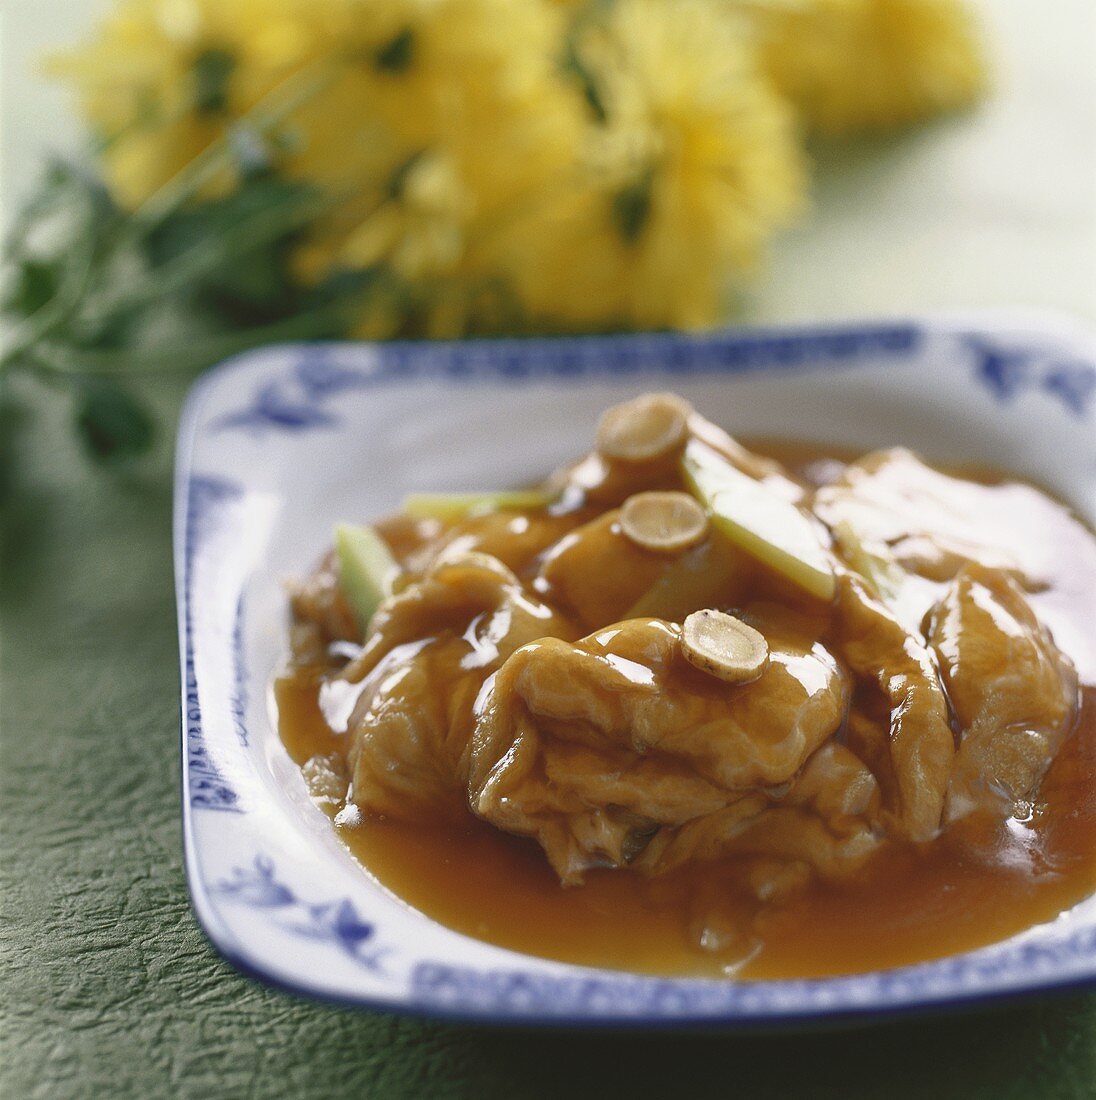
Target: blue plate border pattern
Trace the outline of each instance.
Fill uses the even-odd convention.
[[[192,807],[239,813],[242,809],[238,794],[224,778],[214,763],[205,743],[195,657],[194,628],[194,564],[215,512],[227,502],[238,500],[244,493],[240,486],[226,480],[208,477],[193,477],[187,487],[184,626],[185,646],[183,665],[184,685],[184,715],[186,738],[186,765],[189,781],[189,796]],[[237,602],[232,650],[235,689],[231,703],[238,738],[246,745],[246,734],[243,717],[243,667],[242,622],[243,603],[241,595]]]
[[[481,380],[520,382],[536,379],[618,378],[648,372],[684,376],[712,373],[738,374],[769,369],[797,370],[847,364],[854,360],[904,359],[916,352],[925,333],[915,325],[902,324],[772,335],[764,333],[702,337],[673,334],[559,339],[547,342],[506,340],[457,343],[395,343],[385,346],[379,360],[366,369],[338,361],[336,344],[302,345],[299,357],[281,377],[261,380],[247,405],[214,421],[211,431],[244,430],[255,435],[267,432],[296,433],[337,427],[341,421],[330,405],[339,396],[388,384],[434,378],[473,382]]]
[[[1096,927],[1090,927],[1057,944],[1029,943],[887,971],[828,979],[741,982],[695,979],[646,979],[628,975],[601,975],[595,972],[561,975],[502,969],[486,970],[428,962],[416,964],[410,983],[414,1000],[424,1006],[518,1017],[532,1015],[572,1018],[607,1015],[617,1019],[653,1017],[658,1018],[780,1017],[822,1012],[905,1006],[958,993],[974,997],[1011,975],[1067,974],[1077,980],[1091,979],[1096,948]]]

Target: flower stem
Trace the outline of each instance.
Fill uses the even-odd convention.
[[[74,376],[114,377],[189,371],[210,365],[262,343],[317,339],[329,334],[344,320],[345,306],[332,306],[286,318],[272,323],[241,330],[228,335],[165,348],[157,347],[103,351],[54,347],[47,343],[41,344],[31,352],[34,365],[39,371],[55,377]]]
[[[25,320],[0,352],[0,375],[12,368],[34,348],[79,312],[98,259],[138,242],[195,197],[231,159],[230,133],[226,132],[218,137],[122,221],[119,229],[107,237],[103,253],[96,257],[90,246],[83,264],[74,268],[76,274],[65,282],[55,295]],[[302,104],[323,90],[335,78],[336,68],[331,59],[325,58],[302,69],[285,79],[238,119],[234,126],[250,126],[263,135],[283,121]]]
[[[135,233],[145,234],[158,226],[199,193],[231,160],[232,152],[229,130],[215,139],[175,175],[143,201],[126,222]],[[284,121],[298,108],[329,85],[336,75],[330,60],[325,58],[310,65],[289,76],[234,122],[233,129],[251,127],[263,136]]]

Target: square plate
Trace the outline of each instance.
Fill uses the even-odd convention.
[[[1096,521],[1096,337],[1066,319],[980,316],[684,335],[420,344],[318,344],[260,349],[221,365],[195,385],[180,427],[175,512],[176,565],[183,689],[182,788],[187,873],[195,912],[215,946],[240,968],[265,980],[306,994],[380,1008],[494,1021],[655,1026],[759,1024],[916,1008],[1091,982],[1096,978],[1096,898],[1011,940],[975,952],[902,969],[829,979],[751,982],[655,978],[585,968],[529,957],[462,936],[415,912],[362,872],[316,807],[276,734],[269,683],[286,650],[286,602],[280,579],[305,572],[322,553],[334,521],[392,512],[407,491],[502,487],[530,482],[586,448],[602,408],[650,387],[677,390],[730,432],[790,437],[861,448],[905,443],[938,460],[988,462],[1046,484]]]

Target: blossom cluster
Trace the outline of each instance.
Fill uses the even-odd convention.
[[[984,67],[972,19],[955,0],[349,0],[120,0],[91,41],[52,64],[76,89],[96,135],[103,176],[117,205],[138,212],[218,148],[230,150],[201,175],[201,196],[231,195],[264,173],[305,184],[323,199],[316,216],[293,237],[292,273],[303,287],[346,275],[355,295],[354,332],[368,337],[704,326],[719,319],[734,288],[755,268],[767,242],[806,207],[809,177],[803,139],[813,130],[842,133],[900,126],[972,102],[984,86]]]

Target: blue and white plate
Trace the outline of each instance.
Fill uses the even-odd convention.
[[[384,1009],[520,1023],[675,1025],[748,1025],[918,1008],[1092,982],[1096,977],[1096,899],[1004,943],[960,956],[900,969],[832,979],[754,982],[654,978],[578,967],[521,955],[465,937],[421,916],[368,877],[342,846],[277,737],[270,699],[270,680],[286,649],[286,602],[281,580],[307,571],[325,548],[334,521],[389,513],[408,491],[505,487],[530,482],[587,447],[600,409],[646,388],[675,389],[731,432],[799,438],[866,449],[903,442],[941,461],[977,461],[1005,467],[1050,486],[1096,522],[1096,336],[1067,320],[982,316],[723,333],[441,344],[320,344],[274,347],[245,354],[204,376],[190,397],[179,434],[175,534],[183,678],[182,785],[187,872],[196,915],[215,945],[240,968],[274,984],[316,996]]]

